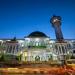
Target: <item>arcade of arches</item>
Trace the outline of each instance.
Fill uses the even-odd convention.
[[[57,60],[58,59],[56,54],[53,53],[49,51],[40,49],[38,50],[27,51],[21,52],[22,55],[21,60],[24,61],[44,61]]]

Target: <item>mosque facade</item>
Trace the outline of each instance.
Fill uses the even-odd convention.
[[[68,54],[72,54],[70,55],[74,54],[75,50],[75,40],[73,39],[65,39],[66,42],[62,43],[57,42],[58,41],[54,39],[50,39],[50,37],[49,37],[45,34],[43,32],[37,31],[35,31],[31,33],[27,36],[23,38],[25,39],[17,39],[15,38],[11,40],[12,39],[1,39],[0,42],[0,46],[1,46],[5,47],[1,49],[4,49],[0,51],[3,52],[6,54],[17,55],[15,56],[21,55],[21,61],[50,61],[54,60],[55,61],[64,59],[61,57],[64,55],[66,56]],[[62,44],[62,47],[61,45]]]

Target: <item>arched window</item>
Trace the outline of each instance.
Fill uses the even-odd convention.
[[[10,54],[12,50],[12,46],[10,46],[9,51]]]
[[[59,45],[59,52],[62,53],[61,48]]]
[[[36,42],[36,46],[38,46],[39,45],[37,41]]]
[[[55,44],[55,49],[58,50],[58,48]]]
[[[65,51],[67,54],[67,47],[65,45]]]
[[[63,45],[62,48],[62,52],[65,53],[65,50]]]
[[[71,47],[71,45],[69,44],[67,46],[69,50]]]
[[[7,46],[7,52],[9,52],[9,46]]]
[[[15,50],[15,46],[13,46],[13,54]]]
[[[58,48],[57,45],[55,45],[56,53],[58,52]]]

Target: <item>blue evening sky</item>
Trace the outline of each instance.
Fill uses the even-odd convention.
[[[58,16],[61,16],[62,18],[62,26],[61,26],[64,38],[67,39],[75,39],[75,0],[0,0],[0,38],[13,38],[15,36],[18,38],[24,38],[24,36],[26,36],[32,32],[35,31],[40,31],[44,33],[52,39],[55,39],[56,38],[55,35],[54,29],[52,27],[50,21],[50,19],[52,16],[54,14]]]

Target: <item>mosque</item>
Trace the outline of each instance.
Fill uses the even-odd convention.
[[[31,33],[27,36],[22,39],[16,39],[15,37],[12,39],[0,39],[0,46],[2,46],[0,52],[0,53],[3,52],[4,54],[8,54],[12,55],[21,56],[21,59],[19,60],[24,61],[49,61],[53,60],[51,61],[56,60],[56,61],[59,60],[64,60],[64,57],[68,55],[68,54],[72,54],[71,55],[75,53],[75,40],[73,39],[64,39],[64,40],[63,42],[63,38],[60,27],[59,28],[60,23],[60,19],[59,16],[52,16],[54,17],[50,20],[52,21],[53,19],[52,25],[53,23],[53,28],[55,24],[55,26],[56,30],[55,28],[56,38],[57,39],[52,39],[48,36],[42,32],[40,31],[35,31]]]

